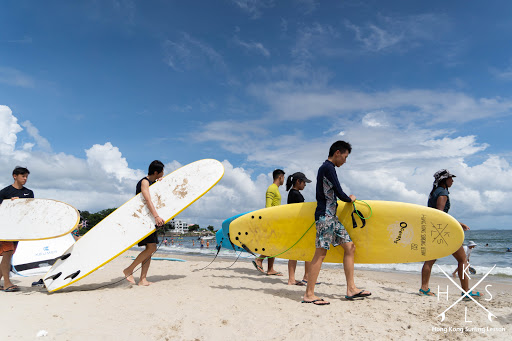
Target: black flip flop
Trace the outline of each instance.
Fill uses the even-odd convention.
[[[311,301],[306,301],[304,300],[300,303],[311,303],[315,305],[320,306],[328,305],[331,303],[329,302],[328,302],[323,299],[318,299]],[[325,302],[323,303],[315,303],[317,302]]]

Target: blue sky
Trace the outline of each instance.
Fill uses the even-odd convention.
[[[109,1],[4,1],[0,9],[0,153],[5,185],[9,184],[12,167],[20,162],[32,169],[30,184],[38,196],[56,197],[83,209],[95,210],[119,205],[130,198],[138,179],[153,159],[161,159],[171,169],[202,158],[215,158],[225,162],[226,178],[202,200],[182,214],[184,219],[215,225],[234,214],[264,206],[264,193],[274,168],[283,168],[288,173],[303,171],[312,179],[333,141],[346,138],[355,148],[347,164],[337,171],[346,190],[361,198],[400,201],[425,204],[434,171],[447,167],[458,176],[452,190],[452,214],[475,228],[509,228],[512,193],[511,145],[508,131],[512,125],[512,23],[509,16],[512,5],[506,1],[496,1],[490,6],[481,2],[341,1],[324,2],[308,0],[282,1],[230,0],[208,1],[150,1],[115,0]],[[305,189],[306,200],[314,201],[313,185]]]

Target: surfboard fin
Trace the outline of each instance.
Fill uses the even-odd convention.
[[[77,277],[80,272],[80,270],[77,271],[71,274],[64,278],[64,280],[65,280],[69,278],[73,279]]]
[[[59,259],[64,260],[70,257],[71,255],[71,253],[66,253],[68,254],[65,254],[59,257]]]
[[[55,279],[59,278],[62,274],[62,272],[59,272],[55,274],[46,278],[45,281],[49,279],[55,280]]]

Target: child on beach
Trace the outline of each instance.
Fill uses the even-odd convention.
[[[277,169],[273,171],[273,182],[268,188],[266,192],[266,208],[281,205],[281,196],[278,187],[284,184],[284,177],[285,173],[282,169]],[[281,272],[276,271],[273,267],[275,258],[267,258],[268,264],[268,269],[266,273],[267,275],[284,276]],[[268,256],[260,255],[256,260],[252,262],[255,267],[259,272],[264,273],[263,266],[263,260]]]
[[[372,295],[368,291],[358,289],[354,282],[354,257],[356,248],[349,235],[341,223],[336,215],[338,205],[337,198],[348,203],[354,202],[357,198],[353,195],[347,196],[343,191],[340,185],[335,168],[343,165],[352,149],[350,144],[344,141],[337,141],[330,147],[328,159],[322,165],[318,171],[317,178],[316,191],[317,207],[315,212],[316,230],[316,248],[314,256],[311,263],[306,290],[302,303],[312,303],[316,305],[328,305],[330,303],[316,296],[314,292],[315,285],[324,259],[331,244],[335,247],[341,245],[344,251],[343,265],[347,283],[347,295],[344,297],[349,300],[356,298],[362,298]]]
[[[158,240],[157,233],[156,231],[150,235],[140,242],[139,241],[138,246],[145,246],[145,248],[135,259],[130,266],[123,270],[123,272],[129,282],[133,284],[136,284],[135,280],[133,276],[133,272],[138,265],[142,263],[140,279],[138,285],[143,286],[147,286],[151,284],[147,279],[147,275],[151,261],[151,256],[157,249]],[[148,176],[145,177],[138,182],[136,188],[136,194],[141,193],[150,212],[154,217],[156,226],[160,227],[164,225],[165,221],[159,216],[152,202],[149,190],[149,186],[163,177],[164,171],[164,165],[160,160],[156,160],[150,163],[148,171]]]
[[[16,166],[12,173],[14,183],[4,188],[0,192],[0,204],[6,199],[10,199],[12,200],[20,198],[34,198],[33,191],[24,187],[28,179],[29,171],[27,168]],[[0,241],[0,255],[2,259],[0,263],[0,280],[4,278],[4,286],[0,288],[5,292],[15,292],[20,290],[18,286],[13,284],[10,280],[9,275],[11,267],[11,262],[12,256],[15,252],[18,242],[16,241]]]
[[[287,177],[286,190],[289,191],[287,200],[287,204],[300,203],[305,201],[300,191],[304,189],[307,183],[312,183],[302,172],[297,172]],[[306,261],[305,264],[305,271],[304,276],[302,281],[295,280],[295,272],[297,264],[297,260],[288,260],[288,270],[289,274],[288,285],[295,285],[304,286],[308,279],[307,275],[310,267],[310,262]]]

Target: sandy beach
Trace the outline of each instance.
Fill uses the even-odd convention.
[[[447,278],[435,277],[431,278],[431,288],[437,292],[437,285],[445,292],[448,285],[448,301],[445,293],[440,299],[417,295],[421,275],[356,270],[356,285],[374,293],[370,298],[357,301],[348,301],[344,298],[346,287],[342,268],[323,269],[320,275],[321,284],[316,287],[317,295],[331,302],[330,306],[318,306],[300,303],[305,287],[286,285],[286,277],[266,276],[257,272],[250,262],[240,260],[231,267],[233,260],[218,259],[206,270],[199,270],[210,262],[212,258],[175,255],[187,262],[152,261],[148,279],[154,283],[148,287],[133,286],[121,278],[121,270],[131,262],[128,256],[137,255],[135,251],[129,251],[81,281],[56,293],[48,294],[45,289],[29,287],[38,277],[12,279],[22,290],[16,293],[0,293],[2,305],[2,340],[224,340],[228,339],[251,340],[439,340],[506,340],[512,335],[512,284],[496,282],[486,279],[476,289],[485,295],[478,300],[482,307],[472,301],[460,302],[448,311],[444,322],[440,322],[439,315],[460,297],[460,292]],[[490,323],[482,306],[496,316]],[[284,264],[277,264],[277,269],[284,272],[286,268]],[[46,336],[36,337],[43,330],[47,332]],[[302,274],[303,266],[299,263],[298,274]],[[476,278],[469,282],[471,286],[478,282]]]

